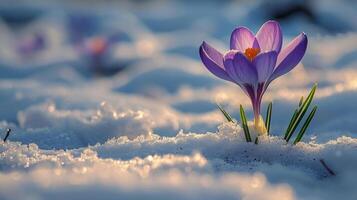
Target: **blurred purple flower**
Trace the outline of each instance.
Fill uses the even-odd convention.
[[[82,52],[86,55],[87,55],[95,59],[98,59],[106,53],[111,45],[111,43],[104,37],[93,37],[95,38],[86,39],[88,40],[84,41],[82,48]]]
[[[30,35],[25,37],[26,38],[21,39],[17,45],[16,49],[20,55],[21,54],[23,56],[28,56],[45,48],[46,44],[44,35],[39,33],[35,33],[37,34]]]
[[[120,33],[116,33],[109,36],[101,36],[101,35],[84,39],[80,44],[77,44],[78,49],[81,54],[90,57],[95,60],[101,59],[110,51],[113,46],[119,42],[120,42]]]
[[[301,33],[289,43],[286,47],[282,49],[282,33],[279,23],[275,21],[266,21],[255,36],[250,30],[245,27],[238,27],[232,32],[230,42],[230,50],[223,55],[205,42],[202,43],[199,51],[202,62],[211,73],[222,79],[233,82],[240,86],[250,99],[253,107],[254,117],[255,127],[262,132],[266,129],[260,115],[260,108],[263,95],[271,82],[278,77],[287,73],[295,67],[300,61],[304,55],[307,47],[307,38],[305,33]]]
[[[86,63],[87,66],[97,75],[101,75],[106,72],[107,65],[110,60],[109,56],[112,43],[108,41],[106,37],[96,36],[98,37],[89,38],[83,41],[83,42],[78,45],[79,51],[80,54]]]
[[[122,66],[120,62],[112,55],[114,47],[120,40],[118,34],[114,34],[110,36],[98,36],[86,39],[81,43],[77,45],[77,49],[80,54],[88,66],[98,75],[110,76],[122,70],[124,66]]]

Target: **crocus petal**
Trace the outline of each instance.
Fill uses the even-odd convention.
[[[256,37],[253,42],[253,43],[252,47],[256,49],[259,49],[260,51],[260,46],[258,41]]]
[[[223,55],[219,52],[209,45],[206,43],[204,41],[200,47],[199,52],[201,59],[203,63],[210,72],[220,78],[228,81],[232,81],[232,80],[228,75],[224,69],[223,64]]]
[[[254,85],[257,81],[257,73],[254,67],[250,61],[240,52],[239,52],[234,55],[233,61],[232,59],[226,59],[224,62],[226,71],[231,78],[236,82],[242,84],[250,84]]]
[[[256,35],[256,37],[260,46],[261,50],[261,52],[273,51],[280,52],[282,45],[282,32],[279,23],[275,21],[270,20],[263,24],[262,26]]]
[[[230,50],[224,54],[223,59],[223,64],[225,60],[230,60],[228,59],[233,60],[234,58],[235,54],[239,52],[240,51],[234,50]]]
[[[243,52],[248,48],[252,48],[254,43],[256,44],[254,45],[258,45],[258,41],[254,42],[255,41],[255,37],[254,35],[248,28],[244,27],[238,27],[232,32],[230,42],[230,49],[237,50]]]
[[[304,55],[306,50],[308,41],[306,36],[305,33],[302,33],[299,35],[290,42],[280,53],[277,58],[277,66],[274,71],[271,77],[270,76],[270,81],[271,81],[278,77],[287,73],[293,69],[300,61]]]
[[[263,53],[259,54],[253,61],[253,64],[256,68],[257,73],[258,77],[258,81],[259,83],[263,83],[266,82],[273,72],[276,64],[277,58],[277,53],[274,51],[270,51],[272,52]]]

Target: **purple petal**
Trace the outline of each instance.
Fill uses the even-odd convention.
[[[236,53],[240,52],[236,50],[229,50],[223,57],[223,62],[226,60],[231,59],[229,60],[233,60]]]
[[[270,20],[263,24],[262,26],[256,35],[256,37],[260,46],[262,52],[273,51],[280,52],[282,45],[282,34],[280,26],[278,22]]]
[[[258,81],[259,83],[263,83],[266,82],[273,72],[276,64],[277,58],[277,53],[274,51],[270,51],[272,52],[263,53],[259,54],[253,61],[253,64],[256,68],[257,73],[258,77]]]
[[[274,71],[271,77],[270,76],[270,81],[274,80],[276,78],[289,72],[290,71],[300,62],[304,55],[306,50],[308,41],[306,36],[305,33],[302,33],[299,35],[290,42],[282,51],[278,56],[277,61],[277,66]]]
[[[224,66],[228,74],[236,83],[243,84],[250,84],[254,85],[257,81],[257,73],[254,67],[250,61],[240,52],[239,52],[234,55],[233,61],[232,59],[225,59],[224,62]]]
[[[257,43],[254,45],[258,45],[258,42],[253,42],[255,41],[255,37],[254,35],[248,28],[244,27],[238,27],[232,32],[230,42],[230,49],[237,50],[244,52],[247,48],[251,48],[253,47],[253,43]]]
[[[258,49],[260,49],[260,46],[258,41],[256,37],[253,42],[253,43],[252,47]]]
[[[199,53],[202,61],[205,66],[209,71],[215,75],[220,78],[228,81],[232,81],[232,80],[228,75],[224,69],[223,64],[223,55],[219,52],[209,45],[207,43],[203,42],[201,46],[200,45]]]

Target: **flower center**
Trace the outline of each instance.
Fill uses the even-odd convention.
[[[95,38],[90,41],[89,42],[89,47],[94,53],[95,54],[100,54],[104,52],[106,47],[106,43],[105,39],[98,37],[96,38]]]
[[[258,48],[247,48],[244,53],[247,58],[251,61],[256,57],[256,55],[260,53],[260,49]]]

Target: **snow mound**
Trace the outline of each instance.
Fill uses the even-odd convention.
[[[93,151],[85,150],[80,156],[76,157],[65,152],[61,152],[57,156],[46,154],[34,156],[32,160],[25,161],[24,157],[14,157],[14,159],[31,166],[34,160],[38,161],[35,167],[27,172],[18,172],[0,173],[1,180],[0,195],[1,199],[73,199],[101,198],[110,199],[124,198],[129,199],[156,199],[160,198],[177,199],[194,199],[198,198],[211,199],[223,198],[228,199],[237,199],[241,198],[250,199],[273,199],[277,196],[281,196],[287,200],[293,199],[293,193],[290,187],[282,184],[276,185],[269,184],[263,174],[257,173],[252,175],[233,173],[212,176],[206,172],[210,170],[205,158],[198,154],[187,156],[174,155],[156,156],[149,156],[143,159],[136,158],[126,161],[107,159],[99,159]],[[10,148],[22,148],[24,154],[36,154],[36,146],[22,147],[13,143]]]
[[[154,134],[149,137],[144,135],[131,139],[126,136],[114,138],[102,144],[71,150],[42,150],[35,144],[24,145],[18,142],[0,142],[0,159],[1,179],[0,196],[4,199],[22,199],[33,198],[46,199],[54,194],[57,198],[70,198],[75,192],[76,198],[81,199],[106,192],[104,198],[110,199],[114,196],[126,197],[130,199],[168,197],[194,199],[198,198],[215,199],[222,196],[226,199],[273,199],[277,195],[283,199],[305,198],[312,195],[316,200],[331,195],[336,198],[343,194],[354,191],[351,186],[356,182],[351,176],[356,175],[357,159],[355,155],[357,147],[357,139],[346,137],[341,137],[323,144],[319,144],[312,141],[308,143],[300,143],[295,146],[286,143],[278,137],[269,137],[262,139],[258,145],[246,143],[241,128],[231,123],[221,124],[217,133],[208,133],[204,134],[179,132],[176,137],[164,137]],[[336,176],[331,175],[329,171],[323,166],[320,160],[324,161],[329,169],[333,170]],[[306,183],[314,185],[314,190],[305,187]],[[326,187],[331,188],[331,192],[324,191]]]

